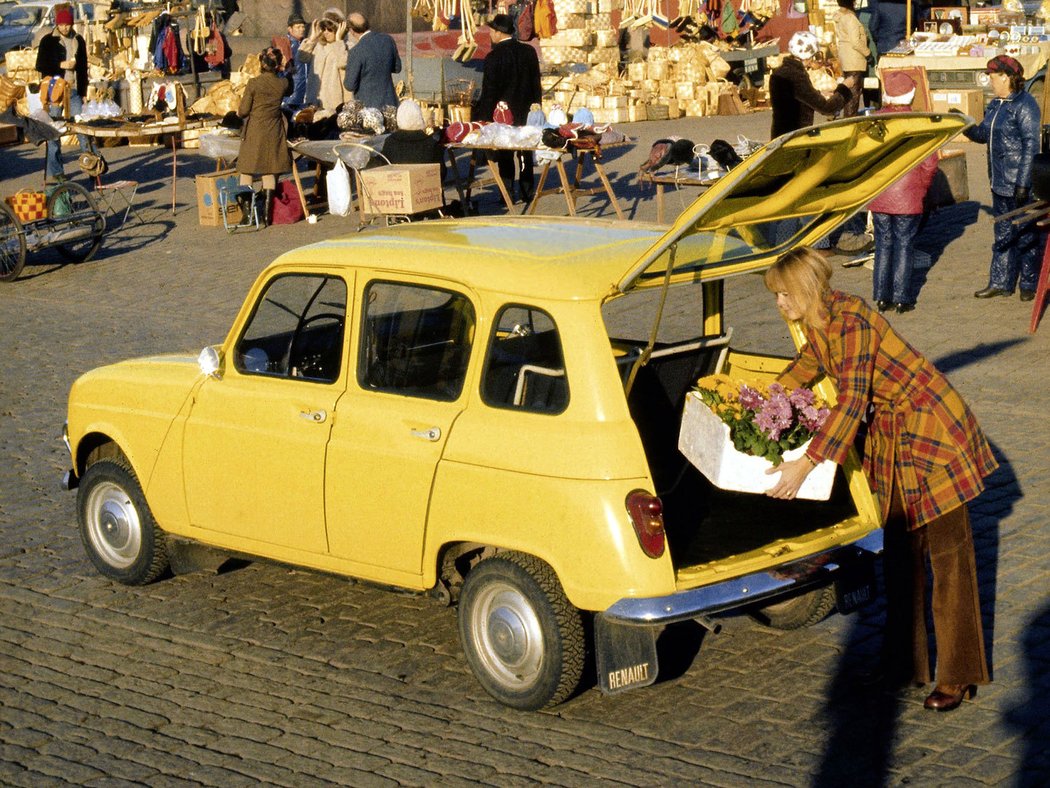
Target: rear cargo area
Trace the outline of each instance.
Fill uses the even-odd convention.
[[[696,568],[748,553],[765,550],[772,560],[779,552],[776,542],[797,540],[817,530],[839,524],[857,513],[842,471],[838,470],[830,501],[780,501],[760,495],[729,492],[715,488],[678,450],[678,439],[685,396],[698,378],[724,368],[729,349],[729,335],[672,344],[656,345],[650,362],[640,369],[627,401],[639,431],[657,491],[662,500],[671,555],[677,570]],[[620,358],[628,359],[639,351],[641,344],[617,339],[613,344]],[[778,367],[780,360],[769,359]],[[630,366],[624,361],[621,368]]]

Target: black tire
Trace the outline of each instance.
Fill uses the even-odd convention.
[[[71,182],[65,182],[58,185],[49,196],[47,202],[47,216],[57,230],[71,234],[74,239],[64,242],[54,243],[55,247],[64,258],[72,262],[88,261],[96,252],[101,244],[105,228],[105,220],[88,191],[78,184]]]
[[[79,531],[88,556],[100,573],[109,578],[128,585],[143,585],[153,581],[169,568],[165,536],[152,516],[134,472],[123,457],[100,459],[88,467],[78,487],[77,510]]]
[[[0,200],[0,281],[12,281],[18,277],[24,266],[26,258],[26,245],[24,232],[20,221],[7,204]]]
[[[518,553],[505,553],[482,561],[466,576],[460,597],[458,618],[461,643],[468,663],[479,682],[488,693],[505,705],[522,710],[534,710],[558,704],[574,692],[582,676],[585,657],[585,638],[582,615],[568,600],[552,569],[534,557]]]
[[[828,585],[762,608],[755,613],[755,618],[770,627],[783,630],[793,630],[812,626],[823,620],[835,609],[836,601],[834,587]]]

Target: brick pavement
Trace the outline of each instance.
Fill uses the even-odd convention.
[[[1043,700],[1050,686],[1050,524],[1050,431],[1046,427],[1049,324],[1033,338],[1026,333],[1029,310],[1015,299],[978,302],[970,294],[985,284],[992,223],[976,201],[937,212],[922,236],[933,255],[916,311],[891,320],[952,377],[983,423],[1004,465],[973,509],[986,621],[992,633],[995,682],[955,714],[934,715],[921,709],[922,691],[860,695],[849,678],[874,655],[881,615],[879,606],[798,632],[772,631],[745,617],[728,618],[717,637],[692,624],[673,626],[661,638],[662,679],[648,689],[605,698],[593,688],[552,711],[524,715],[498,706],[475,684],[459,652],[454,613],[432,601],[270,565],[253,564],[217,575],[197,572],[136,589],[111,584],[91,569],[75,532],[74,496],[57,488],[67,460],[59,436],[69,384],[84,370],[133,355],[193,349],[221,340],[257,271],[282,250],[354,229],[353,219],[333,218],[231,237],[195,223],[191,174],[210,170],[211,162],[181,154],[178,215],[167,212],[170,159],[156,150],[123,148],[107,151],[115,177],[138,177],[146,222],[117,232],[89,264],[63,265],[51,255],[32,257],[20,281],[0,286],[0,331],[6,349],[0,383],[0,559],[0,785],[237,785],[557,784],[864,785],[1038,785],[1050,782],[1050,719]],[[769,115],[627,126],[642,142],[608,164],[632,218],[654,219],[653,195],[636,191],[632,177],[653,139],[674,132],[702,142],[738,134],[765,140]],[[788,337],[757,277],[746,277],[730,288],[728,311],[740,347],[787,353]],[[3,193],[39,184],[43,151],[24,146],[0,149]],[[983,148],[963,142],[969,160],[971,196],[986,195]],[[870,273],[862,268],[836,270],[837,285],[869,296]],[[598,198],[583,205],[585,215],[611,215]],[[559,197],[547,197],[540,210],[554,214],[564,207]],[[490,192],[482,208],[496,209]]]

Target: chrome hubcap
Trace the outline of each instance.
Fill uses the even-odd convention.
[[[475,649],[490,674],[507,687],[518,690],[531,686],[539,675],[544,655],[544,644],[541,626],[534,610],[525,597],[515,588],[505,583],[492,583],[482,591],[473,610],[472,627]]]
[[[116,568],[126,568],[133,564],[141,552],[142,540],[142,528],[138,513],[133,503],[122,488],[112,483],[104,482],[95,487],[91,492],[86,509],[88,535],[95,550],[107,563]]]

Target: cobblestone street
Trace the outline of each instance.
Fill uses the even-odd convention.
[[[140,180],[137,206],[143,218],[108,235],[94,260],[72,266],[48,251],[31,257],[20,279],[0,285],[0,336],[6,349],[0,377],[0,623],[0,784],[5,785],[353,785],[594,785],[1048,785],[1050,779],[1050,445],[1048,376],[1050,314],[1036,335],[1027,332],[1031,308],[1014,297],[977,301],[971,294],[986,285],[992,235],[984,147],[963,141],[950,145],[967,153],[970,200],[934,212],[919,239],[932,264],[919,272],[918,309],[890,320],[941,368],[968,400],[994,446],[1001,466],[971,509],[994,681],[959,710],[942,716],[922,709],[927,688],[891,693],[860,690],[855,676],[874,661],[882,622],[881,603],[798,631],[776,631],[748,617],[726,617],[717,636],[692,623],[670,627],[660,638],[661,675],[650,688],[604,697],[592,684],[564,705],[541,713],[519,713],[500,706],[478,686],[460,652],[454,611],[432,600],[263,563],[182,575],[134,589],[105,580],[90,565],[77,535],[73,494],[58,489],[69,459],[60,436],[70,384],[87,369],[133,356],[198,349],[222,341],[251,283],[266,264],[289,248],[355,231],[355,219],[334,217],[235,235],[197,224],[193,175],[214,169],[213,161],[180,150],[177,215],[170,213],[171,154],[164,148],[107,148],[112,177]],[[635,176],[653,141],[673,133],[698,141],[768,138],[769,112],[625,126],[638,145],[626,152],[611,151],[606,164],[629,218],[655,220],[653,192],[639,190]],[[759,277],[748,276],[727,285],[727,313],[738,348],[789,354],[789,335]],[[44,151],[25,144],[0,149],[3,195],[41,185]],[[840,267],[835,257],[835,286],[871,298],[871,271]],[[614,217],[606,201],[581,200],[581,215]],[[540,213],[561,214],[565,201],[556,194],[540,202]],[[480,194],[482,213],[501,212],[493,188]],[[672,216],[694,195],[670,193],[665,197]]]

